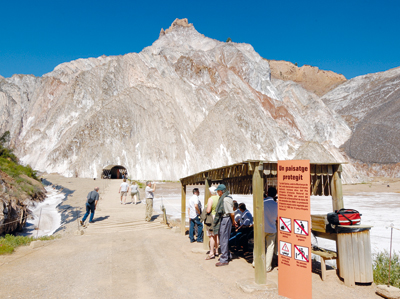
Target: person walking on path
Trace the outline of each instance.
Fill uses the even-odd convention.
[[[151,188],[151,182],[149,181],[147,182],[146,183],[145,193],[146,201],[146,210],[145,221],[149,222],[151,219],[152,218],[153,206],[154,193],[156,189],[156,184],[153,184],[153,188]]]
[[[121,199],[120,197],[121,203],[122,204],[126,205],[126,199],[129,188],[129,186],[127,182],[126,184],[126,179],[123,179],[123,183],[121,183],[119,190],[120,195],[121,193]],[[124,199],[123,203],[122,200],[122,199]]]
[[[189,200],[189,205],[188,212],[190,225],[189,230],[189,238],[191,243],[195,242],[194,235],[194,229],[196,223],[197,225],[197,242],[202,244],[203,240],[203,225],[201,221],[200,220],[201,208],[201,204],[199,198],[200,193],[198,188],[194,188],[193,191],[193,195]]]
[[[137,200],[138,198],[140,203],[140,194],[138,188],[138,186],[136,182],[133,182],[131,186],[130,185],[131,198],[131,202],[133,205],[133,199],[135,199],[135,205],[137,204]]]
[[[278,215],[277,214],[277,203],[274,199],[277,193],[276,187],[269,187],[267,193],[268,196],[264,199],[264,216],[265,234],[265,238],[266,246],[265,244],[266,256],[266,271],[268,272],[272,271],[271,263],[273,258],[275,243],[276,234],[277,232],[276,223]]]
[[[218,267],[228,265],[229,261],[232,257],[229,251],[229,239],[232,228],[232,224],[236,229],[237,225],[235,219],[235,215],[233,209],[233,200],[226,188],[225,184],[220,184],[216,190],[220,197],[217,204],[216,209],[216,213],[213,224],[214,224],[214,233],[219,233],[219,239],[220,243],[221,251],[220,261],[215,265]]]
[[[217,257],[218,255],[218,251],[219,241],[218,234],[215,234],[213,230],[213,226],[211,223],[211,227],[210,225],[207,230],[207,234],[209,237],[209,245],[210,249],[209,253],[205,259],[207,260],[214,259],[216,255]],[[208,200],[206,211],[208,215],[209,214],[211,213],[213,220],[214,220],[216,212],[216,208],[218,201],[219,197],[217,194],[216,187],[213,186],[209,188],[211,195],[211,196]]]
[[[87,196],[86,208],[86,212],[80,223],[83,227],[85,221],[89,215],[89,211],[91,213],[90,216],[89,223],[92,223],[93,221],[95,210],[99,199],[99,195],[98,190],[99,192],[99,187],[96,187],[94,190],[89,192]]]

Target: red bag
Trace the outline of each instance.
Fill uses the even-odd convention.
[[[338,214],[339,221],[339,225],[356,225],[361,223],[361,215],[357,210],[349,209],[342,209],[335,212]]]
[[[361,223],[361,214],[357,210],[349,209],[340,209],[342,210],[337,210],[333,213],[328,213],[327,218],[329,223],[333,225],[356,225]]]

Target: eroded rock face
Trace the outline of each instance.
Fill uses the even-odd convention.
[[[344,148],[347,154],[352,158],[368,164],[375,163],[400,163],[400,157],[400,67],[388,71],[356,77],[350,80],[323,96],[322,100],[332,109],[341,115],[353,131],[351,138],[344,144]]]
[[[271,79],[271,71],[268,62],[257,54],[251,45],[221,42],[205,37],[186,21],[178,20],[151,45],[139,53],[132,53],[120,56],[80,59],[57,66],[53,71],[40,78],[18,75],[0,81],[0,131],[10,130],[15,151],[22,161],[41,171],[56,172],[66,176],[98,177],[103,167],[110,164],[124,165],[133,178],[174,180],[196,172],[248,159],[263,159],[273,161],[293,158],[304,143],[313,142],[320,144],[337,161],[345,160],[337,148],[350,137],[351,131],[341,117],[329,108],[313,93],[294,82]]]
[[[17,184],[15,180],[2,171],[0,169],[0,235],[22,230],[27,220],[29,214],[28,205],[33,201],[43,201],[45,197],[45,190],[40,183],[24,175],[21,178],[30,182],[33,186],[37,187],[37,191],[31,196],[17,188],[16,187]]]
[[[319,96],[321,96],[325,94],[329,91],[335,88],[347,80],[342,74],[338,74],[331,71],[320,70],[319,68],[307,65],[301,66],[303,67],[298,67],[294,64],[286,61],[268,60],[270,65],[272,77],[275,78],[287,81],[293,81],[300,84],[305,89],[314,93]]]

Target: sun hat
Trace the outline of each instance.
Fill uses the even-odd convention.
[[[212,193],[216,192],[216,187],[215,186],[211,186],[209,189],[210,193]]]

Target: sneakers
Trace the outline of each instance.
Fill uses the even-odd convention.
[[[84,226],[84,223],[81,219],[80,221],[80,225],[83,226]]]
[[[226,266],[230,263],[229,262],[225,263],[219,262],[214,265],[217,267]]]

